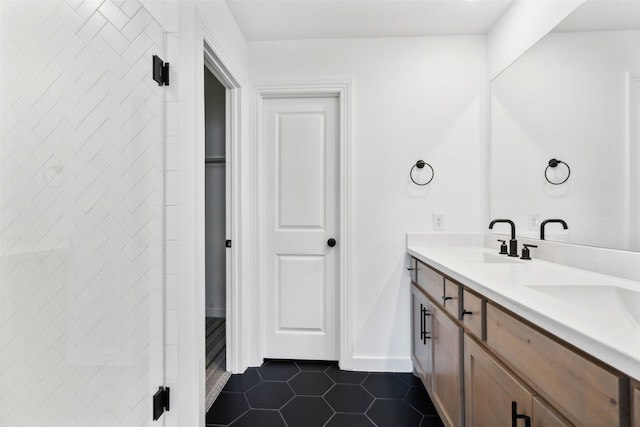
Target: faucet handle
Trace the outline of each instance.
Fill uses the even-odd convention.
[[[537,245],[527,244],[523,244],[522,255],[520,258],[524,260],[531,260],[529,247],[530,248],[531,247],[535,248],[539,247]]]
[[[498,242],[502,242],[500,247],[500,251],[499,254],[508,254],[507,249],[506,241],[505,240],[497,239]]]

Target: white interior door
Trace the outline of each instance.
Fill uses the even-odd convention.
[[[263,291],[264,357],[327,360],[338,360],[337,331],[338,308],[337,299],[337,254],[339,249],[337,192],[338,174],[337,148],[338,142],[338,97],[293,97],[289,98],[266,98],[263,105],[264,176],[264,249],[265,287]],[[328,239],[335,239],[336,245],[331,247]]]

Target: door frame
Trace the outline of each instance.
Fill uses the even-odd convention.
[[[352,368],[353,352],[353,297],[351,261],[352,257],[351,243],[352,239],[352,206],[351,202],[352,188],[351,163],[351,116],[352,82],[347,80],[323,82],[278,82],[255,85],[255,136],[257,152],[256,195],[256,223],[258,246],[257,265],[257,325],[265,324],[262,320],[265,313],[265,300],[263,292],[265,284],[265,264],[266,260],[265,237],[266,227],[263,220],[267,201],[264,197],[265,158],[262,130],[264,122],[263,109],[265,99],[324,96],[334,96],[338,98],[338,109],[339,129],[337,153],[338,157],[338,233],[340,241],[337,258],[338,280],[337,287],[338,309],[338,333],[337,342],[340,368],[348,370]],[[259,360],[264,360],[264,335],[261,328],[255,357]]]
[[[239,232],[237,225],[239,221],[237,217],[239,211],[238,176],[238,153],[240,141],[240,108],[241,98],[239,81],[228,69],[215,52],[205,34],[203,38],[203,64],[225,88],[225,222],[225,238],[232,241],[232,246],[227,250],[226,265],[225,303],[226,333],[226,357],[227,371],[237,372],[241,361],[239,346],[241,341],[239,337],[238,318],[241,313],[237,283],[238,269]],[[196,273],[198,287],[206,290],[205,229],[205,192],[198,192],[196,230],[198,267]],[[198,119],[203,121],[202,126],[198,126],[198,143],[201,149],[197,149],[198,159],[197,180],[205,187],[205,174],[204,151],[205,140],[204,105],[204,83],[202,83],[202,103],[198,107]],[[204,79],[204,69],[202,68],[202,80]],[[203,348],[207,346],[205,340]]]

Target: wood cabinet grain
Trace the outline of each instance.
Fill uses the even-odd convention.
[[[433,391],[432,396],[435,404],[440,410],[440,414],[445,425],[453,427],[461,425],[463,410],[462,344],[463,336],[463,329],[443,311],[432,304],[433,350]]]
[[[533,396],[533,408],[532,427],[569,427],[574,426],[569,421],[560,414],[541,398],[538,396]]]
[[[484,331],[484,301],[478,296],[465,289],[464,288],[463,293],[461,312],[462,321],[466,331],[477,339],[482,340],[485,338]]]
[[[624,385],[626,378],[603,368],[575,352],[571,349],[510,315],[492,304],[487,304],[487,344],[492,349],[529,384],[541,394],[569,419],[577,424],[606,427],[623,426],[628,422],[628,407],[625,407]]]
[[[471,427],[512,426],[512,406],[514,401],[517,413],[525,416],[532,417],[532,397],[533,391],[508,370],[470,337],[465,334],[464,343],[465,413],[465,427]],[[517,425],[526,425],[522,423]]]
[[[444,276],[422,263],[418,261],[417,266],[417,278],[416,283],[428,294],[435,299],[441,298],[444,291]]]

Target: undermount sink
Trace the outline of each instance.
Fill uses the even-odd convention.
[[[637,291],[620,287],[600,285],[591,286],[585,285],[530,285],[529,288],[561,300],[572,305],[588,311],[599,317],[603,316],[612,319],[616,319],[620,321],[631,322],[640,325],[640,290]]]
[[[465,259],[466,262],[476,263],[493,264],[505,264],[522,263],[523,261],[516,257],[509,257],[506,255],[493,254],[484,252],[479,252],[472,255]]]

